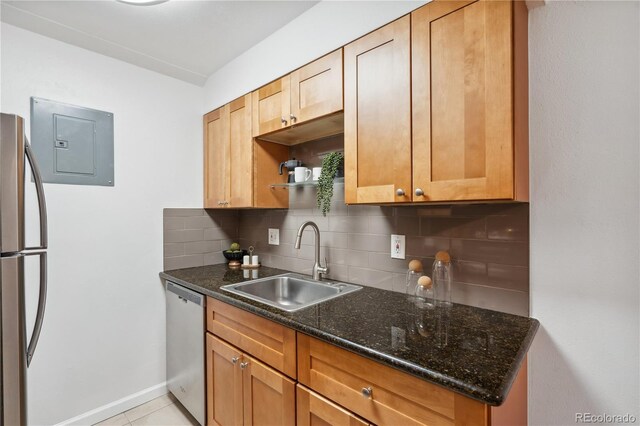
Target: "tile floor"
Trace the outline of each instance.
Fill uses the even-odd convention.
[[[141,425],[158,426],[198,426],[196,421],[170,393],[162,396],[105,420],[94,426],[137,426]]]

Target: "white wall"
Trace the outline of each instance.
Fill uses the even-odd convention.
[[[205,86],[204,113],[216,108],[265,84],[325,54],[330,52],[387,23],[410,12],[428,1],[322,1],[238,57],[210,76]]]
[[[575,425],[575,413],[588,412],[596,414],[633,414],[640,422],[639,367],[639,193],[639,77],[640,2],[566,2],[551,2],[530,12],[529,47],[530,69],[531,237],[531,314],[542,324],[529,355],[530,425]]]
[[[165,298],[158,274],[162,269],[162,207],[200,207],[202,190],[201,118],[202,92],[201,88],[10,26],[1,24],[2,87],[1,110],[29,117],[29,96],[36,96],[113,112],[115,128],[115,187],[105,187],[45,184],[50,222],[49,295],[45,322],[40,343],[29,372],[29,414],[31,425],[51,425],[98,408],[98,413],[80,420],[87,424],[165,390]],[[103,406],[141,391],[141,395],[123,401],[121,405],[99,410]]]

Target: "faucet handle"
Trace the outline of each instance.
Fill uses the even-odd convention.
[[[324,261],[324,266],[320,265],[318,265],[318,269],[317,267],[319,273],[324,275],[328,273],[329,269],[327,259],[325,256]]]

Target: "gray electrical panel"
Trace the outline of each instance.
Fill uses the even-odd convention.
[[[113,113],[70,105],[39,98],[31,97],[31,144],[39,165],[43,181],[49,183],[114,186],[114,148]]]

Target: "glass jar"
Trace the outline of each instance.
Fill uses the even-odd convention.
[[[405,293],[407,297],[407,300],[413,300],[414,296],[415,287],[419,278],[423,275],[422,272],[418,272],[413,270],[407,270],[405,282]]]
[[[452,304],[451,292],[452,280],[452,268],[450,256],[446,251],[439,251],[436,255],[432,270],[433,287],[435,295],[435,304],[439,306],[451,306]]]
[[[417,308],[422,309],[429,309],[434,307],[434,288],[432,284],[432,280],[428,277],[423,275],[418,280],[414,292],[415,298],[414,302]]]

